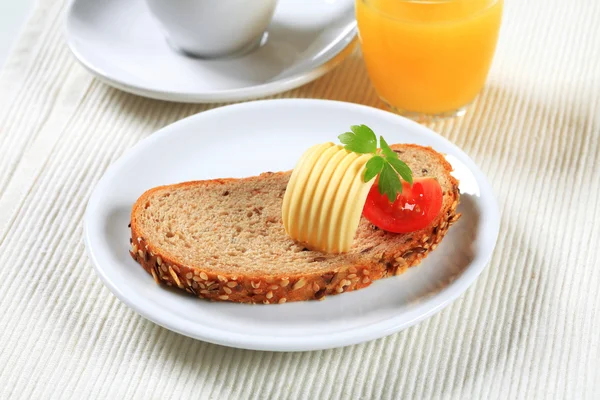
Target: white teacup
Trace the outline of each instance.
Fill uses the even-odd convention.
[[[174,47],[190,55],[203,58],[215,58],[242,53],[259,44],[267,27],[272,19],[277,0],[146,0],[152,13],[162,26],[168,41]]]

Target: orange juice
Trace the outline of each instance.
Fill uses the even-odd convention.
[[[362,50],[370,78],[381,98],[393,108],[400,112],[430,115],[447,114],[455,112],[471,102],[484,85],[494,55],[502,14],[503,0],[356,0],[356,13]]]

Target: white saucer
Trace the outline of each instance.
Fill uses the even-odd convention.
[[[499,212],[492,189],[482,173],[468,156],[449,141],[421,125],[388,112],[356,104],[319,100],[302,100],[294,99],[248,102],[206,111],[180,121],[160,130],[138,144],[107,169],[90,198],[84,221],[86,248],[97,273],[110,290],[126,304],[143,316],[173,331],[209,342],[241,348],[280,351],[312,350],[345,346],[385,336],[406,328],[436,313],[455,299],[472,284],[488,262],[495,245],[499,227]],[[132,205],[143,192],[155,186],[191,180],[255,175],[265,171],[286,170],[292,168],[304,150],[316,143],[334,140],[351,125],[365,123],[392,143],[405,142],[429,145],[446,154],[460,180],[461,200],[458,210],[463,216],[450,230],[440,245],[420,266],[409,269],[405,274],[375,282],[368,288],[327,298],[323,301],[296,302],[279,305],[255,305],[209,302],[161,287],[129,256],[129,220]]]
[[[218,60],[201,60],[191,58],[176,52],[168,45],[158,25],[149,13],[144,0],[73,0],[67,14],[66,35],[69,47],[78,60],[102,81],[119,89],[142,96],[171,101],[208,103],[246,100],[271,95],[295,88],[320,77],[340,63],[354,48],[356,32],[353,0],[280,0],[269,28],[267,42],[260,48],[241,57]]]

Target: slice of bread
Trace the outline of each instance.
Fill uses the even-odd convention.
[[[441,212],[427,228],[407,234],[397,234],[381,231],[362,216],[351,251],[339,255],[310,251],[297,244],[286,235],[281,219],[282,201],[291,172],[265,173],[259,176],[241,179],[221,179],[189,182],[154,188],[144,193],[133,206],[131,217],[131,254],[157,282],[182,289],[201,298],[226,301],[270,304],[322,298],[327,295],[342,293],[369,286],[374,280],[401,273],[411,266],[419,264],[424,257],[437,246],[449,228],[461,216],[455,213],[459,200],[458,182],[450,174],[452,168],[442,155],[430,148],[406,144],[391,146],[411,168],[415,177],[431,176],[437,178],[443,189],[443,202]]]

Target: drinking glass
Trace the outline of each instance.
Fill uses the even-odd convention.
[[[465,114],[466,107],[473,101],[484,85],[494,54],[501,22],[503,0],[356,0],[356,11],[361,47],[369,76],[380,97],[394,112],[422,121]]]

